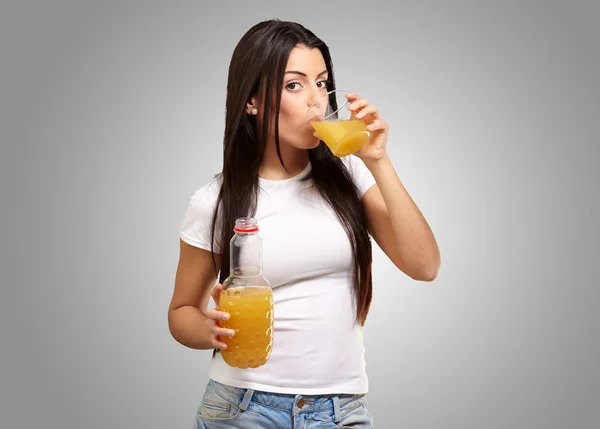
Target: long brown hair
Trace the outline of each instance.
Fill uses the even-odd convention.
[[[285,69],[291,50],[298,45],[319,49],[323,56],[329,75],[328,89],[336,89],[329,47],[301,24],[275,19],[258,23],[247,31],[235,48],[230,62],[227,86],[225,130],[224,134],[223,169],[220,174],[222,183],[213,217],[211,237],[213,254],[215,239],[219,246],[221,255],[220,268],[212,258],[216,272],[220,271],[219,279],[221,283],[229,276],[230,267],[229,243],[233,235],[233,226],[238,217],[255,215],[257,206],[259,169],[264,157],[269,127],[274,117],[274,134],[278,156],[283,166],[278,135],[279,125],[278,119]],[[309,150],[309,159],[312,165],[311,176],[319,193],[332,208],[346,232],[351,244],[354,260],[353,283],[353,296],[356,307],[356,322],[364,325],[372,297],[372,277],[371,273],[372,251],[366,217],[361,205],[358,191],[341,158],[335,157],[322,141],[318,147]],[[264,96],[262,124],[257,124],[257,117],[246,114],[246,103],[254,96]]]

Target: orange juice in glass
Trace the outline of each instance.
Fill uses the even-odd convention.
[[[333,154],[339,157],[343,157],[356,153],[369,139],[370,133],[362,119],[354,119],[348,108],[350,102],[346,97],[347,92],[344,90],[333,90],[318,98],[309,108],[307,112],[307,118],[310,123],[318,134],[320,139],[327,145]]]

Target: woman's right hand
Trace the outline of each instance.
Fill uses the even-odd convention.
[[[227,321],[230,317],[229,313],[225,312],[219,310],[220,295],[223,290],[223,286],[219,283],[213,288],[212,297],[217,307],[207,309],[206,315],[210,322],[211,337],[212,347],[216,349],[226,349],[228,345],[218,339],[220,337],[227,337],[231,338],[235,334],[234,330],[221,327],[218,322],[221,321]]]

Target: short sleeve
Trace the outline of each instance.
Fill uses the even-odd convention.
[[[373,186],[376,182],[373,176],[364,163],[360,158],[354,155],[350,155],[345,157],[341,158],[351,175],[359,191],[359,197],[361,198],[371,186]]]
[[[185,242],[189,244],[212,252],[211,245],[212,222],[218,196],[219,186],[216,179],[213,180],[201,188],[197,190],[189,197],[180,229],[180,238]],[[215,232],[214,253],[220,253],[220,247],[218,244],[218,228]]]

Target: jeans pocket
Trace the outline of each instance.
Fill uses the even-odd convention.
[[[209,385],[204,394],[199,408],[197,413],[199,418],[204,419],[212,420],[227,421],[235,419],[240,413],[239,405],[230,400],[226,399],[220,395]]]
[[[339,428],[354,429],[373,429],[373,418],[367,409],[364,399],[360,398],[347,404],[341,408],[341,419],[339,423]]]

